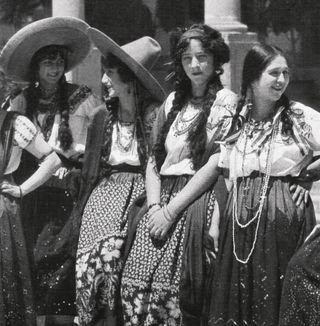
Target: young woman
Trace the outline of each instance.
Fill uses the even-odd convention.
[[[34,307],[30,268],[20,214],[20,204],[22,197],[35,189],[45,182],[60,165],[60,161],[58,157],[37,131],[36,128],[27,118],[4,111],[0,111],[0,128],[1,132],[0,151],[0,207],[1,211],[0,226],[0,286],[1,290],[0,303],[0,324],[6,326],[34,326],[36,323],[36,317]],[[35,173],[19,186],[15,184],[12,175],[19,165],[22,149],[24,149],[34,156],[40,163]]]
[[[174,64],[175,90],[168,97],[159,112],[153,131],[154,146],[152,155],[148,162],[146,174],[147,203],[138,215],[136,233],[133,243],[128,242],[128,248],[131,248],[124,267],[121,289],[124,319],[125,325],[195,325],[201,323],[205,293],[205,276],[207,272],[205,261],[205,234],[213,235],[217,231],[219,214],[216,208],[215,192],[211,189],[218,176],[217,163],[218,153],[207,159],[217,149],[212,146],[214,141],[223,139],[227,135],[236,106],[237,97],[230,91],[223,88],[219,77],[222,72],[222,65],[229,61],[229,49],[219,32],[205,25],[193,25],[183,33],[177,32],[173,55]],[[129,239],[132,240],[135,226],[130,227]]]
[[[319,132],[320,114],[300,103],[290,101],[284,94],[289,82],[289,68],[283,53],[277,48],[266,45],[257,45],[249,51],[244,62],[241,98],[233,122],[241,128],[229,137],[222,148],[219,166],[229,170],[229,177],[233,184],[224,216],[221,220],[219,252],[213,284],[212,307],[210,315],[209,325],[278,325],[281,290],[288,262],[315,223],[313,207],[311,201],[306,204],[308,193],[299,183],[303,180],[301,176],[310,163],[314,150],[320,150]]]
[[[74,260],[69,260],[69,254],[63,244],[65,240],[60,237],[60,233],[67,225],[77,195],[81,164],[81,158],[85,150],[87,127],[94,114],[94,108],[101,104],[88,87],[75,85],[66,82],[65,73],[80,63],[88,54],[90,47],[90,41],[86,33],[88,26],[85,22],[71,17],[55,17],[38,21],[26,26],[15,34],[8,42],[3,51],[7,73],[10,77],[30,83],[20,96],[14,100],[9,110],[22,112],[35,124],[37,129],[61,158],[63,165],[46,183],[30,196],[24,197],[23,206],[26,234],[30,243],[34,261],[35,291],[37,302],[37,311],[39,315],[53,315],[64,320],[69,316],[71,321],[75,315]],[[26,155],[22,161],[19,178],[24,179],[29,170],[33,170],[38,163],[31,157]]]
[[[164,97],[164,93],[161,87],[149,71],[160,56],[161,46],[152,38],[144,37],[121,47],[100,31],[90,28],[88,32],[91,39],[101,52],[103,56],[102,63],[107,78],[106,82],[109,95],[106,100],[106,104],[95,117],[88,136],[87,151],[84,161],[83,172],[83,184],[79,206],[85,206],[82,217],[79,242],[78,246],[76,271],[77,305],[80,325],[118,325],[121,321],[118,304],[120,275],[123,265],[122,254],[128,228],[128,211],[133,201],[144,192],[144,176],[148,150],[148,144],[151,128],[156,116],[156,111]]]

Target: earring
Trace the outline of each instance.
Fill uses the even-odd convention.
[[[253,105],[251,100],[250,97],[247,101],[247,107],[249,111],[251,111],[253,107]]]

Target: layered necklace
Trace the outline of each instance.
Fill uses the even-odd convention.
[[[191,99],[188,103],[186,103],[180,112],[175,122],[174,127],[174,134],[175,136],[179,136],[186,133],[195,126],[196,126],[200,118],[200,113],[208,97],[206,96],[202,96],[204,97]],[[186,111],[190,105],[194,110],[193,114],[189,114],[191,113]]]
[[[116,121],[116,135],[117,133],[116,142],[117,146],[120,151],[124,153],[128,152],[131,149],[133,142],[135,134],[136,124],[135,122],[124,122]]]
[[[273,149],[274,151],[275,138],[278,131],[279,125],[279,119],[277,119],[272,128],[272,131],[268,145],[266,163],[266,173],[263,178],[262,184],[260,190],[260,194],[258,203],[252,207],[245,207],[249,210],[257,210],[253,217],[248,221],[246,223],[242,223],[238,215],[238,199],[237,178],[234,178],[233,183],[233,205],[232,228],[233,253],[237,261],[243,264],[247,263],[252,255],[257,241],[259,225],[260,225],[261,216],[267,193],[271,173],[272,161]],[[250,226],[254,221],[257,221],[254,233],[254,237],[252,245],[248,255],[244,258],[239,258],[236,248],[235,229],[235,223],[240,229],[244,229]],[[244,149],[242,153],[242,183],[245,184],[244,169],[244,165],[248,140],[250,131],[249,122],[247,122],[243,130],[243,134],[245,138],[244,143]],[[245,189],[244,198],[248,195]],[[234,164],[238,164],[235,161]]]

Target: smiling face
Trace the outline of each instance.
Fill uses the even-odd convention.
[[[214,62],[213,55],[204,49],[200,40],[196,39],[191,39],[189,45],[182,55],[181,60],[183,68],[186,74],[191,81],[192,87],[206,87],[208,82],[213,75],[214,71]]]
[[[128,93],[129,85],[129,84],[123,81],[122,80],[118,72],[118,68],[110,68],[104,67],[105,74],[104,79],[105,82],[107,82],[108,92],[109,90],[109,96],[114,97],[122,95],[120,94],[125,94]]]
[[[258,98],[262,100],[274,102],[279,100],[282,95],[285,91],[288,85],[289,81],[289,70],[286,59],[282,56],[278,55],[269,63],[262,73],[259,79],[252,83],[251,87],[253,92],[254,97]]]
[[[38,73],[40,85],[44,86],[45,87],[50,87],[57,85],[60,79],[63,75],[65,71],[65,62],[63,58],[59,55],[58,55],[54,58],[46,58],[40,61]]]

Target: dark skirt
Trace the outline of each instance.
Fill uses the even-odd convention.
[[[0,325],[7,326],[32,326],[36,325],[35,313],[33,303],[33,299],[31,277],[24,235],[20,217],[20,202],[12,197],[0,194],[0,207],[1,211],[0,222],[0,293]]]
[[[124,320],[125,325],[196,325],[200,322],[203,307],[202,300],[205,295],[205,291],[203,279],[205,274],[209,267],[203,268],[202,263],[205,259],[202,245],[205,229],[208,229],[214,208],[215,194],[212,190],[198,199],[180,214],[179,219],[172,226],[164,240],[155,240],[150,237],[147,225],[149,219],[148,212],[143,215],[137,226],[135,238],[124,267],[121,283],[121,292]],[[177,177],[163,177],[161,185],[161,203],[166,204],[184,187],[191,177],[185,176]],[[145,212],[145,206],[140,210]],[[202,229],[202,220],[204,225]]]
[[[68,227],[71,214],[75,204],[75,195],[80,175],[80,171],[74,170],[64,178],[60,180],[54,177],[49,180],[46,184],[38,188],[32,193],[24,198],[23,205],[24,225],[31,257],[33,261],[32,268],[34,286],[35,306],[38,315],[76,315],[75,298],[75,264],[74,260],[69,259],[69,248],[63,244],[67,241],[61,237],[65,228]]]
[[[311,201],[306,207],[296,207],[289,190],[290,178],[276,178],[270,177],[266,201],[265,200],[257,233],[256,241],[252,255],[248,262],[244,264],[236,260],[233,250],[233,238],[238,258],[245,259],[249,254],[254,242],[257,225],[257,220],[242,230],[235,222],[234,235],[233,237],[233,191],[229,195],[225,216],[221,219],[219,252],[217,260],[213,285],[209,322],[209,326],[222,325],[241,325],[274,326],[278,325],[281,291],[287,266],[290,259],[303,242],[305,237],[315,224],[315,215]],[[256,212],[261,192],[262,176],[253,175],[238,182],[238,215],[242,223],[251,220]],[[244,190],[248,191],[247,196],[243,196]]]
[[[320,229],[317,229],[310,239],[308,239],[294,256],[289,263],[284,283],[281,304],[279,326],[316,326],[320,325]]]

